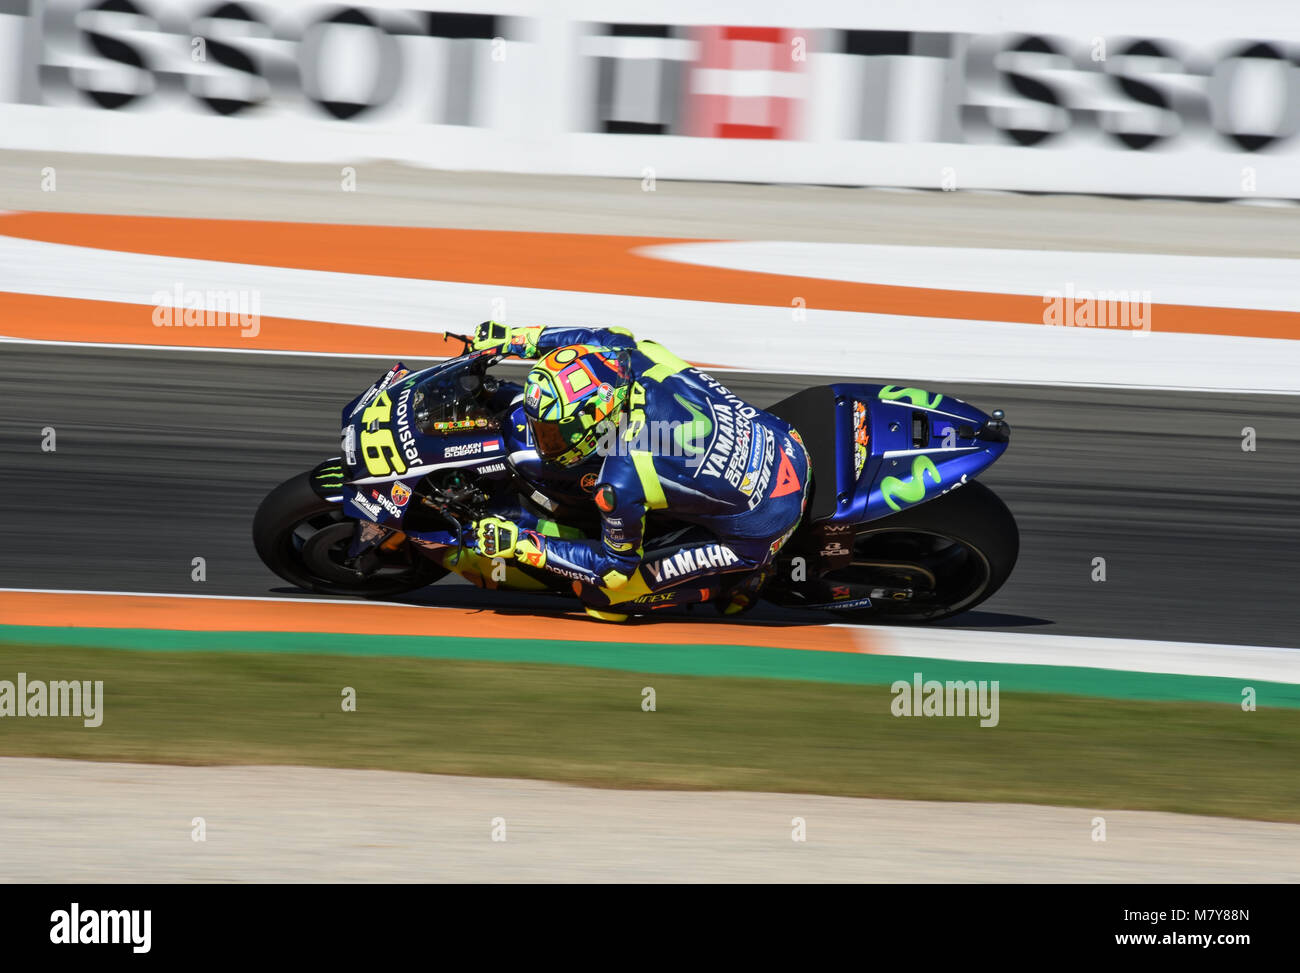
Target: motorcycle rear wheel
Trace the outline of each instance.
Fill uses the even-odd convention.
[[[975,480],[933,500],[858,527],[851,566],[825,575],[826,582],[852,585],[857,590],[869,587],[886,592],[881,598],[873,597],[870,608],[834,611],[834,615],[855,621],[912,623],[931,622],[971,610],[997,592],[1011,574],[1019,554],[1019,531],[1014,517],[995,492]]]

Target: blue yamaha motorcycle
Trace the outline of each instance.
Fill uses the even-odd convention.
[[[492,560],[472,549],[470,525],[487,515],[526,511],[536,518],[540,533],[568,537],[599,537],[598,513],[591,498],[600,466],[558,471],[543,466],[531,442],[519,386],[489,374],[499,353],[468,352],[418,372],[397,364],[342,410],[341,454],[271,490],[255,514],[252,533],[259,556],[272,571],[297,587],[335,595],[390,596],[424,587],[453,572],[481,587],[509,591],[550,592],[574,600],[571,581],[523,563]],[[967,611],[997,592],[1015,566],[1019,545],[1017,524],[1004,503],[975,478],[1007,449],[1011,431],[1000,410],[989,415],[960,400],[915,388],[861,384],[813,386],[766,408],[799,431],[811,461],[811,492],[801,524],[780,551],[762,596],[771,602],[867,621],[924,622]],[[646,561],[657,540],[666,546],[683,526],[666,511],[652,511],[647,522]],[[672,594],[618,607],[620,611],[657,610],[672,602]]]

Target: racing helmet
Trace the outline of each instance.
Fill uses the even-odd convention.
[[[524,409],[534,445],[542,461],[566,468],[576,467],[595,454],[608,428],[607,422],[616,424],[633,385],[628,353],[590,345],[570,345],[553,350],[537,362],[525,378]]]

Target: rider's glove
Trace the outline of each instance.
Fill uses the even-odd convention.
[[[477,326],[471,346],[472,351],[487,350],[497,351],[503,354],[530,359],[536,357],[537,351],[536,343],[544,328],[539,326],[512,328],[496,321],[485,321]]]
[[[546,558],[545,545],[542,537],[534,531],[521,529],[517,524],[499,517],[489,517],[475,523],[474,528],[479,552],[490,558],[513,558],[536,567],[544,566]]]

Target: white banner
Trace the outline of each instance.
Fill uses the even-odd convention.
[[[1222,5],[1196,0],[1168,8],[1170,22],[1130,2],[997,2],[883,6],[827,0],[792,6],[776,0],[658,3],[652,10],[627,0],[464,0],[453,13],[430,8],[426,0],[390,0],[348,6],[311,0],[227,3],[207,0],[0,0],[0,148],[344,163],[386,159],[444,168],[630,177],[1212,197],[1300,198],[1300,4]]]

